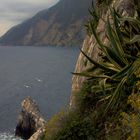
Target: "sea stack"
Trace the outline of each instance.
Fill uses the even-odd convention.
[[[45,130],[46,122],[41,115],[37,104],[36,103],[31,97],[27,97],[21,104],[22,108],[21,112],[18,118],[18,122],[16,128],[15,135],[20,137],[24,139],[35,140],[39,140],[42,136],[42,135]]]

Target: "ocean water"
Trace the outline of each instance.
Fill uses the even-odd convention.
[[[13,134],[7,133],[0,133],[0,140],[23,140],[21,138],[17,137],[16,138]]]
[[[15,138],[8,133],[13,133],[17,122],[18,115],[21,109],[21,101],[30,95],[34,99],[35,99],[39,106],[42,114],[47,121],[52,115],[56,113],[60,110],[65,108],[68,104],[71,91],[71,79],[72,75],[71,74],[74,70],[75,64],[79,53],[79,49],[73,47],[69,48],[47,47],[0,47],[0,135],[0,140],[14,140]]]

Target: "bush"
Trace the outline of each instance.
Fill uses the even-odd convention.
[[[84,117],[79,114],[72,112],[68,112],[62,113],[62,112],[56,115],[49,121],[47,125],[45,137],[44,139],[47,140],[94,140],[95,138],[95,131],[94,126],[90,117]]]
[[[128,100],[128,104],[130,104],[132,108],[131,112],[130,109],[127,113],[125,112],[122,113],[122,125],[123,133],[126,135],[127,139],[128,140],[138,140],[140,137],[140,95],[138,92],[137,94],[133,94],[129,96]]]

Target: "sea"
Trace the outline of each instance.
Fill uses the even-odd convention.
[[[71,72],[73,72],[75,67],[76,62],[78,57],[79,51],[78,47],[53,47],[49,46],[43,47],[37,47],[25,46],[27,47],[20,46],[12,47],[4,46],[6,47],[1,46],[0,49],[0,140],[20,140],[20,138],[14,137],[14,132],[17,122],[18,116],[21,110],[21,103],[26,97],[30,96],[35,99],[38,105],[39,105],[40,111],[43,117],[47,120],[53,115],[62,110],[66,108],[69,104],[70,97],[71,91],[71,86],[72,82],[71,81],[72,76]]]

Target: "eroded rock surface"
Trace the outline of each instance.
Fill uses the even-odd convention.
[[[22,106],[22,110],[18,118],[18,123],[16,127],[15,135],[20,137],[24,139],[35,140],[39,140],[43,134],[43,133],[45,130],[46,122],[41,115],[38,107],[35,101],[30,97],[29,97],[24,100],[23,101],[21,105]]]

